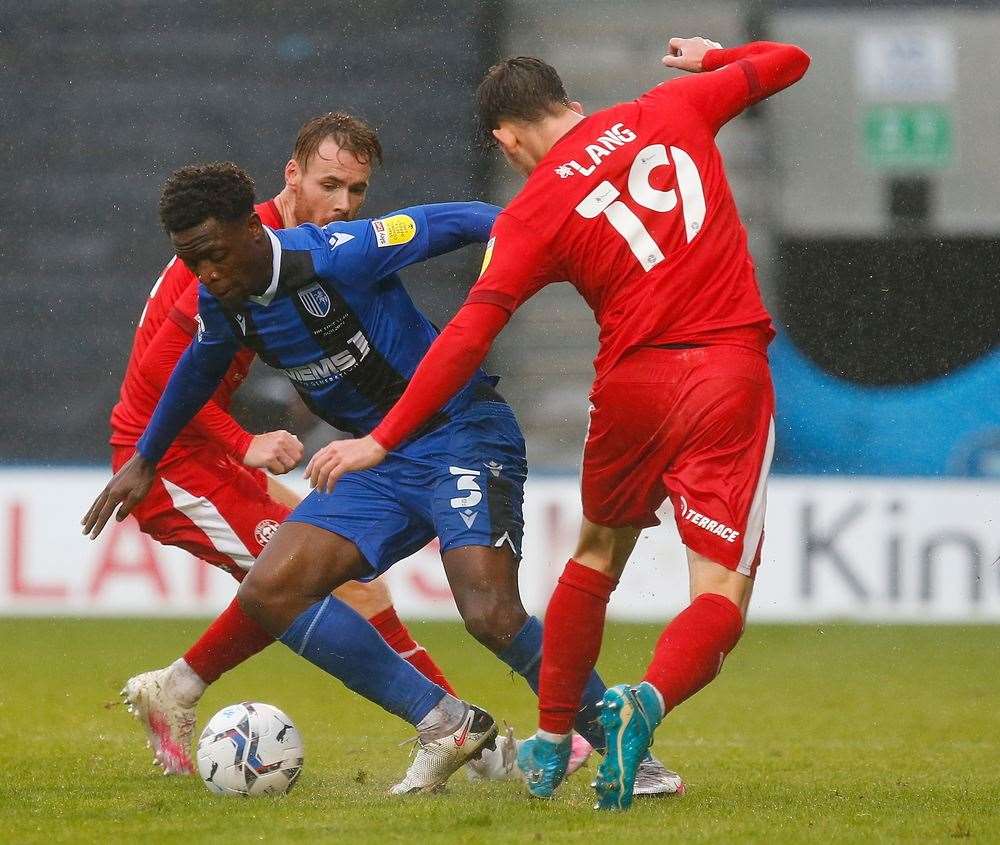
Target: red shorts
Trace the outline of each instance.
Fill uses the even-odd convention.
[[[646,348],[629,355],[596,384],[591,396],[592,409],[582,468],[582,495],[584,516],[597,525],[647,527],[660,524],[655,512],[669,495],[681,539],[689,549],[753,578],[760,558],[766,498],[766,483],[774,447],[774,396],[766,353],[735,346],[710,346],[683,350]]]
[[[290,509],[267,495],[267,476],[262,470],[250,469],[237,462],[215,444],[207,443],[199,446],[175,446],[168,451],[159,465],[156,479],[148,495],[133,512],[142,530],[162,544],[180,547],[201,559],[225,570],[241,581],[277,526],[290,514]],[[113,446],[112,466],[115,473],[135,453],[132,446]]]

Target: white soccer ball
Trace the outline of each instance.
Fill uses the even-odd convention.
[[[199,772],[206,786],[211,792],[221,795],[244,795],[283,794],[294,786],[302,770],[304,754],[301,736],[291,720],[279,709],[271,705],[254,702],[244,702],[226,707],[214,715],[204,729],[198,742],[197,761]]]

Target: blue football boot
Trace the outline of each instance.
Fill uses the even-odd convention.
[[[517,755],[517,765],[524,777],[530,794],[537,798],[550,798],[555,790],[566,776],[572,745],[571,736],[567,736],[562,742],[557,744],[535,736],[520,743]]]
[[[609,810],[626,810],[631,806],[637,770],[647,756],[655,729],[663,718],[663,711],[657,692],[650,684],[643,682],[637,687],[619,685],[608,689],[602,700],[599,719],[605,731],[607,742],[607,751],[598,769],[597,778],[593,785],[597,793],[596,809]]]

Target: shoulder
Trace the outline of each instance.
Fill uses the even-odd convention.
[[[293,228],[283,229],[269,229],[277,239],[283,250],[308,250],[324,248],[326,240],[323,229],[311,223],[307,223]]]
[[[191,287],[197,288],[197,279],[194,273],[175,255],[167,264],[161,272],[156,281],[150,294],[150,298],[163,303],[168,307],[179,299]]]

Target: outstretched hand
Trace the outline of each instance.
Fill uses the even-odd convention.
[[[702,60],[708,51],[714,49],[721,49],[721,44],[703,37],[684,38],[674,37],[669,40],[667,54],[660,60],[664,66],[695,73],[703,71]]]
[[[328,493],[332,491],[338,479],[346,473],[370,468],[382,462],[387,454],[386,450],[370,435],[363,438],[333,441],[315,453],[307,466],[303,476],[309,479],[310,487]]]
[[[91,539],[95,539],[101,532],[117,506],[116,520],[121,523],[145,497],[149,491],[155,478],[155,465],[137,452],[113,477],[93,503],[81,522],[84,534],[89,534]]]

